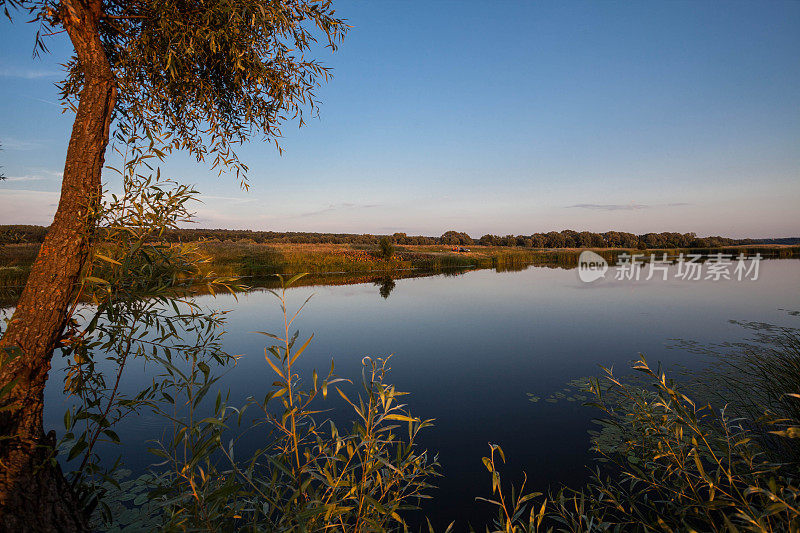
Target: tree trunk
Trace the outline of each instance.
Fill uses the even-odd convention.
[[[0,387],[18,379],[8,395],[0,400],[4,410],[0,411],[0,512],[0,531],[81,531],[86,529],[86,519],[53,456],[54,434],[45,435],[43,428],[43,393],[52,356],[64,328],[67,313],[83,268],[89,255],[101,193],[101,174],[116,94],[113,75],[99,36],[98,22],[102,13],[102,0],[61,0],[59,16],[72,41],[84,75],[84,82],[67,152],[59,204],[53,223],[44,241],[0,346],[21,355],[0,369]]]

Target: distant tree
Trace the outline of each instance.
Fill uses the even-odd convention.
[[[604,242],[605,246],[613,248],[620,247],[621,245],[621,237],[619,233],[615,231],[609,231],[602,235]]]
[[[508,247],[512,247],[516,246],[516,237],[513,235],[506,235],[505,237],[501,238],[501,245],[504,246]]]
[[[552,248],[561,248],[565,247],[566,240],[563,233],[553,231],[548,233],[547,234],[547,247]]]
[[[640,248],[660,248],[664,247],[664,241],[661,234],[651,233],[647,233],[649,234],[640,235],[639,240]]]
[[[493,246],[498,245],[500,241],[500,237],[492,234],[485,234],[478,240],[478,244],[486,246]]]
[[[407,241],[408,237],[407,237],[406,233],[397,232],[392,235],[392,239],[393,239],[395,243],[403,245],[408,244],[409,244]]]
[[[547,246],[547,235],[540,233],[536,233],[531,236],[532,246],[536,248],[543,248]]]
[[[580,247],[589,247],[593,246],[592,232],[584,231],[579,233],[576,237],[577,245]]]
[[[388,260],[393,256],[394,252],[394,245],[391,238],[387,236],[384,236],[380,238],[379,242],[381,257]]]
[[[470,245],[475,244],[473,240],[467,233],[452,231],[452,230],[444,233],[440,238],[440,243],[447,245]]]
[[[578,246],[578,240],[577,238],[578,234],[576,231],[569,229],[560,231],[564,238],[564,247],[569,248],[573,248]]]
[[[66,66],[67,74],[60,87],[62,99],[74,106],[76,111],[63,174],[61,196],[54,219],[0,344],[4,364],[0,370],[0,390],[5,391],[0,410],[0,530],[82,530],[86,526],[78,512],[76,499],[55,461],[51,461],[52,443],[44,434],[42,423],[43,392],[52,356],[67,321],[68,309],[95,240],[95,226],[102,194],[101,171],[113,121],[118,141],[142,145],[159,158],[174,150],[184,150],[200,161],[208,160],[213,168],[234,170],[245,187],[247,167],[239,160],[233,147],[251,138],[263,138],[276,143],[285,118],[297,117],[302,126],[304,110],[316,110],[315,90],[329,75],[328,69],[309,56],[318,36],[333,50],[348,28],[335,14],[330,1],[302,0],[235,0],[206,2],[177,0],[0,0],[6,16],[12,17],[10,8],[17,8],[40,27],[36,40],[37,51],[46,51],[43,35],[67,32],[76,53]]]
[[[215,229],[194,229],[182,228],[165,231],[158,239],[170,243],[214,240],[233,242],[245,240],[261,244],[266,243],[313,243],[377,245],[380,241],[377,237],[370,235],[295,232],[285,232]],[[697,238],[695,233],[684,234],[665,232],[654,237],[652,242],[658,243],[662,246],[680,248],[708,246],[708,242],[713,242],[719,245],[750,244],[761,242],[753,239],[731,239],[715,236],[712,241]],[[47,227],[23,225],[0,225],[0,244],[14,242],[41,243],[47,233]],[[587,236],[579,235],[579,239],[589,242],[591,247],[636,248],[639,242],[639,237],[633,234],[611,231],[601,234],[586,231]],[[549,234],[537,233],[528,237],[519,235],[514,238],[517,246],[542,248],[547,247],[562,247],[563,234],[551,231]],[[414,245],[430,245],[442,242],[440,238],[424,236],[409,236],[404,233],[395,233],[390,237],[395,244]],[[486,233],[477,242],[482,245],[503,246],[508,238]],[[465,234],[458,233],[458,242],[462,241]]]
[[[620,247],[627,248],[638,248],[639,239],[637,235],[629,233],[623,232],[619,232],[620,240]]]

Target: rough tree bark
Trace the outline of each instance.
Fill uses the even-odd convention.
[[[17,383],[8,396],[1,401],[6,409],[0,411],[0,504],[0,531],[80,531],[86,529],[86,519],[78,508],[76,499],[58,466],[48,459],[52,455],[53,434],[45,435],[42,422],[43,394],[52,356],[64,329],[67,311],[90,251],[94,220],[101,194],[101,175],[115,100],[114,78],[99,36],[98,25],[102,12],[102,0],[62,0],[59,6],[59,17],[72,42],[84,74],[84,82],[67,152],[60,199],[56,214],[4,336],[0,341],[0,348],[21,349],[21,356],[0,371],[0,387],[18,378]]]

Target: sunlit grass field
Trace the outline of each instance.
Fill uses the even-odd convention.
[[[199,252],[208,258],[204,274],[250,278],[262,278],[278,274],[293,274],[303,272],[320,275],[333,274],[348,274],[355,279],[361,279],[366,275],[385,273],[392,274],[413,270],[439,270],[473,268],[493,268],[500,271],[520,269],[532,264],[569,268],[576,267],[580,248],[547,249],[535,248],[471,245],[467,246],[434,245],[395,245],[393,255],[388,259],[381,256],[379,247],[375,245],[341,244],[312,244],[290,243],[261,244],[244,241],[196,242]],[[24,285],[39,249],[39,244],[9,244],[0,246],[0,289],[8,291],[19,290]],[[749,256],[759,252],[765,257],[785,258],[800,257],[800,246],[762,245],[749,245],[706,249],[694,249],[690,252],[707,254],[721,252],[734,255],[744,253]],[[608,261],[615,261],[618,255],[624,252],[676,256],[689,250],[681,249],[637,250],[616,248],[596,248]]]

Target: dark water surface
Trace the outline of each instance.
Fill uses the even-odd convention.
[[[483,524],[493,512],[486,503],[475,502],[475,496],[490,496],[490,477],[481,462],[490,441],[502,445],[508,459],[507,479],[519,480],[521,470],[527,471],[529,487],[540,490],[559,483],[577,484],[586,478],[592,412],[578,402],[529,402],[527,392],[546,398],[574,378],[599,374],[599,363],[627,374],[628,365],[641,351],[651,363],[700,367],[709,362],[696,355],[666,347],[675,338],[708,342],[735,341],[747,334],[728,320],[759,321],[782,325],[797,325],[798,319],[787,314],[786,310],[800,310],[800,259],[762,261],[758,281],[600,281],[590,284],[580,282],[575,270],[534,267],[515,272],[473,271],[457,276],[437,276],[395,280],[394,287],[369,283],[355,285],[302,287],[288,291],[290,309],[300,305],[311,293],[315,295],[296,323],[303,338],[314,332],[315,338],[301,358],[300,372],[318,368],[323,374],[334,357],[338,376],[358,378],[362,357],[394,354],[389,380],[412,395],[407,397],[415,416],[436,419],[435,426],[424,434],[423,445],[439,454],[443,477],[435,481],[439,487],[425,509],[436,523],[472,520],[475,525]],[[235,406],[249,396],[263,397],[274,379],[264,360],[265,337],[251,332],[259,330],[278,332],[283,324],[276,298],[264,291],[255,290],[239,296],[198,297],[202,304],[219,309],[230,309],[225,346],[228,352],[245,355],[223,381]],[[117,431],[126,444],[125,463],[135,470],[145,468],[154,458],[145,452],[145,441],[159,436],[159,421],[146,416],[126,421]],[[61,429],[65,398],[61,392],[63,361],[57,357],[47,394],[45,427]],[[130,367],[123,387],[130,391],[151,378],[146,369]],[[341,408],[343,403],[329,398],[332,407]]]

